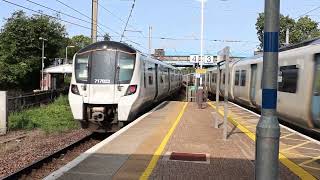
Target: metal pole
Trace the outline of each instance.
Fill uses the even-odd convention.
[[[290,43],[290,31],[288,27],[286,30],[286,45],[289,45]]]
[[[200,51],[200,69],[204,68],[203,67],[203,49],[204,43],[203,39],[204,29],[204,0],[201,0],[201,34],[200,41],[201,45],[199,46],[201,46]],[[200,86],[202,86],[203,80],[202,76],[200,76]]]
[[[68,54],[67,51],[68,47],[67,45],[66,50],[65,63],[63,64],[67,64],[68,60],[67,61],[68,56],[67,58]]]
[[[280,0],[265,0],[265,17],[264,40],[263,70],[263,77],[262,81],[263,85],[262,96],[262,108],[260,120],[256,128],[256,146],[255,175],[255,179],[260,180],[279,179],[278,159],[279,151],[279,145],[280,129],[278,119],[276,114],[277,100],[277,87],[278,63],[279,41],[279,24],[280,4]]]
[[[41,90],[44,90],[44,40],[42,37],[42,67],[41,65],[42,69],[41,82]]]
[[[152,26],[149,26],[149,39],[148,37],[149,41],[148,42],[149,52],[150,56],[152,54],[152,50],[150,49],[152,49],[151,45],[152,41],[151,43],[152,39]]]
[[[98,42],[97,41],[97,23],[98,7],[98,0],[92,0],[92,20],[91,25],[92,23],[91,31],[91,35],[92,43]]]
[[[220,89],[219,91],[220,86],[219,88],[220,84],[220,69],[218,64],[217,63],[217,68],[216,83],[216,115],[217,115],[216,119],[217,117],[216,121],[217,121],[219,114],[219,95]],[[216,125],[215,128],[218,128]]]
[[[223,51],[225,59],[225,84],[224,101],[224,115],[223,132],[223,139],[226,140],[227,138],[227,126],[228,108],[228,98],[229,80],[229,53],[230,49],[229,47],[225,47]]]

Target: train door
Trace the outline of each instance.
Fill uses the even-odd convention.
[[[255,104],[256,92],[257,76],[257,64],[251,64],[251,73],[250,88],[250,100],[252,104]]]
[[[317,54],[315,60],[315,67],[314,80],[313,87],[312,104],[311,111],[313,121],[315,125],[315,126],[320,127],[320,54]]]
[[[172,87],[172,82],[171,81],[172,77],[171,76],[173,75],[171,71],[171,69],[167,68],[168,70],[168,92],[170,92]]]
[[[155,100],[157,98],[158,94],[158,86],[159,88],[158,83],[158,72],[159,74],[158,68],[159,70],[158,64],[155,64]]]

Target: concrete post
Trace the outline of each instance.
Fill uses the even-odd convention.
[[[280,0],[265,0],[265,17],[264,40],[263,70],[262,91],[262,107],[260,120],[256,128],[256,142],[255,177],[256,180],[260,180],[279,179],[279,163],[278,159],[279,151],[279,145],[280,129],[278,119],[276,114],[277,100],[277,87],[278,65],[279,39],[279,24],[280,4]]]
[[[227,125],[228,119],[227,121],[228,115],[228,101],[229,79],[229,55],[230,49],[229,47],[225,47],[223,51],[225,58],[226,56],[225,63],[225,85],[224,102],[224,115],[223,132],[223,139],[226,140],[227,138]]]
[[[92,43],[98,42],[97,41],[97,29],[98,13],[98,0],[92,0],[92,15],[91,30],[91,35]]]
[[[5,91],[0,91],[0,135],[6,134],[7,130],[8,115],[7,100],[7,92]]]

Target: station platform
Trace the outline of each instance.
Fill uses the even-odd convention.
[[[81,155],[44,179],[50,180],[55,179],[93,179],[97,180],[104,179],[254,179],[255,128],[260,116],[229,102],[228,140],[222,140],[222,128],[214,128],[212,113],[215,109],[215,103],[209,103],[205,109],[198,109],[197,103],[190,103],[174,101],[170,101],[161,104],[148,113],[142,116]],[[280,179],[313,179],[320,178],[319,164],[320,146],[318,142],[282,126],[279,160],[280,158]],[[220,113],[223,114],[222,106]]]

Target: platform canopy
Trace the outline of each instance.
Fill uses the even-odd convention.
[[[72,73],[72,64],[65,64],[61,65],[52,67],[49,67],[44,69],[44,73],[53,74],[57,74]]]

